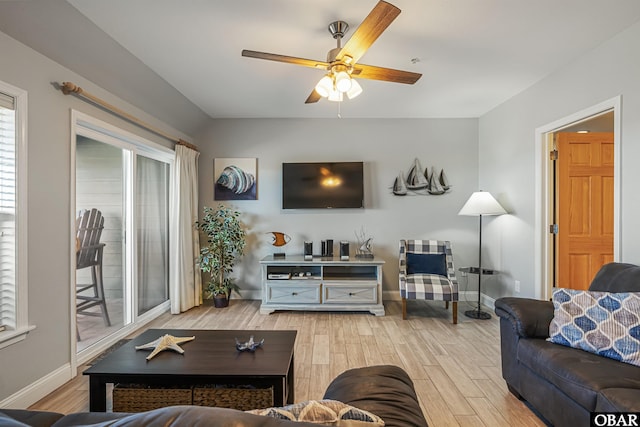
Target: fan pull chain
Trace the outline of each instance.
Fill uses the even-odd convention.
[[[342,102],[340,101],[338,102],[337,103],[337,107],[338,111],[337,116],[338,118],[342,118],[341,115],[341,104]]]

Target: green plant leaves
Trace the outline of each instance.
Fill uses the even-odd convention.
[[[240,212],[220,204],[217,208],[203,207],[204,214],[202,220],[196,222],[196,228],[207,236],[207,245],[201,247],[198,259],[198,266],[202,272],[209,273],[210,277],[207,287],[208,291],[214,295],[224,293],[228,298],[232,290],[238,292],[239,288],[234,279],[228,276],[232,271],[236,260],[243,255],[246,242],[246,233],[239,218]]]

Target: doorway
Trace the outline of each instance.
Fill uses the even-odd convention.
[[[600,266],[605,263],[620,260],[619,238],[620,186],[620,97],[616,97],[535,130],[538,154],[536,161],[536,266],[535,270],[536,298],[549,300],[555,287],[586,289]]]
[[[613,260],[613,200],[614,148],[613,113],[609,112],[592,119],[604,125],[597,131],[592,131],[596,126],[590,119],[579,126],[583,129],[577,132],[562,130],[553,134],[555,146],[552,152],[554,174],[556,181],[554,186],[553,205],[555,221],[552,227],[554,274],[553,287],[587,290],[593,278],[601,266]]]

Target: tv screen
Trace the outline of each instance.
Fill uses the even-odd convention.
[[[282,197],[283,209],[345,208],[364,208],[363,162],[325,162],[323,163],[283,163],[282,186]]]

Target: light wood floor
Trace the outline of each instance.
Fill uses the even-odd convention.
[[[179,315],[164,314],[147,327],[156,328],[208,329],[294,329],[298,331],[295,350],[295,389],[296,401],[322,398],[325,388],[334,377],[346,369],[374,364],[394,364],[406,369],[413,381],[424,413],[431,427],[448,426],[545,426],[522,402],[508,393],[501,375],[499,337],[499,323],[495,315],[491,320],[484,321],[467,318],[462,312],[470,308],[461,303],[458,326],[451,323],[451,313],[444,310],[444,304],[431,302],[408,302],[409,320],[402,321],[400,301],[385,301],[386,317],[377,317],[364,313],[283,312],[266,315],[259,314],[259,301],[233,300],[227,309],[215,309],[208,304]],[[55,392],[35,404],[30,408],[68,413],[88,410],[88,379],[80,375]]]

